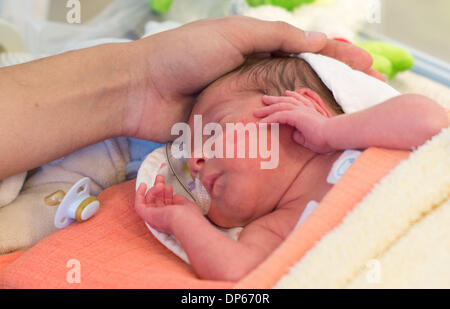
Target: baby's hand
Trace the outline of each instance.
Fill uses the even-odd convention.
[[[174,215],[178,215],[183,212],[188,211],[203,216],[200,207],[179,194],[173,195],[173,188],[169,185],[165,185],[165,178],[161,175],[157,175],[154,185],[146,194],[146,187],[145,183],[142,183],[137,190],[135,200],[135,208],[140,217],[152,227],[158,231],[170,234],[172,233],[171,226],[172,220]]]
[[[293,138],[297,143],[318,153],[326,153],[335,150],[329,146],[322,133],[325,124],[329,118],[328,118],[315,109],[320,107],[316,106],[306,97],[296,92],[286,91],[286,96],[263,96],[263,101],[267,106],[254,110],[255,117],[262,118],[261,123],[277,123],[289,125],[295,128]]]

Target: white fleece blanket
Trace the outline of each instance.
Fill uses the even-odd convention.
[[[450,288],[450,128],[447,128],[412,154],[378,183],[370,193],[348,214],[340,225],[326,235],[300,260],[290,270],[275,286],[275,288]]]
[[[53,223],[57,207],[48,205],[45,201],[46,196],[59,190],[66,192],[81,178],[88,176],[91,180],[91,195],[98,195],[102,190],[126,180],[126,165],[129,160],[128,143],[125,137],[107,140],[85,148],[27,173],[29,178],[25,178],[26,173],[14,176],[0,182],[0,254],[28,248],[57,230]]]

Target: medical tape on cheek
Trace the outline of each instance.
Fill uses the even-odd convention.
[[[194,181],[195,185],[195,187],[192,193],[197,203],[202,210],[203,214],[207,214],[209,210],[211,202],[211,199],[206,189],[203,185],[200,180],[200,173],[197,173],[196,177]]]

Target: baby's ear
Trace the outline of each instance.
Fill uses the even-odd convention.
[[[331,119],[332,115],[331,113],[328,109],[326,104],[322,99],[319,94],[316,93],[316,92],[309,88],[301,88],[295,91],[297,93],[306,99],[313,104],[315,110],[324,116]]]

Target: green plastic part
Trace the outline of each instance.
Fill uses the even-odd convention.
[[[412,68],[414,64],[414,59],[412,55],[406,50],[402,48],[385,42],[377,41],[371,41],[367,42],[361,43],[357,45],[371,54],[374,60],[372,68],[377,70],[384,74],[390,79],[394,78],[398,72],[402,72],[408,70]],[[386,60],[390,62],[390,70],[386,61]]]
[[[150,5],[153,11],[157,12],[158,13],[167,13],[170,9],[172,5],[173,0],[150,0]]]
[[[382,73],[386,76],[391,79],[393,76],[393,70],[391,61],[387,58],[381,55],[377,54],[372,54],[373,62],[372,68]]]
[[[249,6],[255,7],[262,5],[272,5],[282,7],[289,11],[292,11],[303,4],[310,3],[314,2],[316,0],[246,0]],[[160,13],[167,13],[170,9],[172,5],[173,0],[150,0],[150,5],[153,11]]]
[[[262,5],[272,5],[282,7],[289,11],[293,11],[296,8],[304,4],[313,2],[316,0],[247,0],[248,5],[254,7]]]

